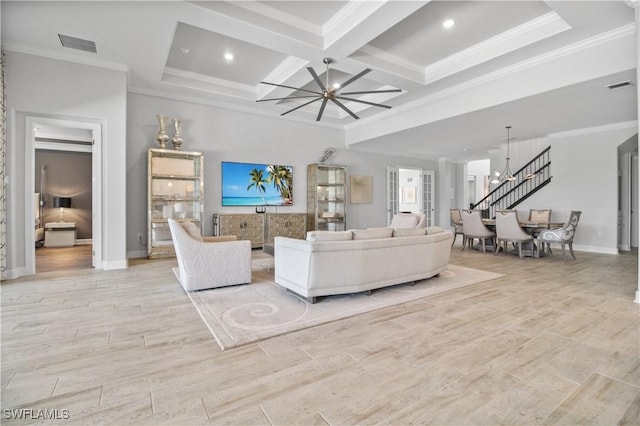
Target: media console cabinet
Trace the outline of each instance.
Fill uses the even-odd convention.
[[[273,244],[275,236],[284,236],[292,238],[303,239],[306,237],[306,225],[307,213],[255,213],[245,214],[239,213],[225,214],[217,213],[213,215],[213,232],[215,236],[232,235],[236,235],[239,240],[247,240],[251,241],[252,248],[260,248],[267,244]]]

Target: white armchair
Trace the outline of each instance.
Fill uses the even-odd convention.
[[[425,214],[411,213],[399,213],[394,215],[391,222],[389,226],[391,228],[397,229],[406,228],[424,228],[426,224]]]
[[[183,287],[187,291],[199,290],[241,284],[247,284],[251,282],[251,242],[247,240],[235,241],[204,241],[194,237],[187,232],[181,223],[169,218],[169,224],[178,263],[178,268],[174,268],[174,272]]]

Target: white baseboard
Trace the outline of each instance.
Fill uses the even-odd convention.
[[[128,259],[135,258],[144,258],[148,257],[148,254],[146,250],[140,250],[136,251],[130,251],[127,253],[127,257]]]
[[[22,267],[23,268],[8,269],[5,271],[5,275],[6,279],[13,279],[18,278],[27,274],[26,268]]]
[[[106,270],[124,269],[128,268],[128,262],[127,260],[124,260],[120,261],[103,261],[103,269]]]
[[[617,247],[615,248],[597,246],[593,246],[579,245],[573,244],[574,251],[579,251],[595,253],[604,254],[610,254],[615,255],[619,254],[619,250]],[[552,248],[554,245],[552,242]],[[568,246],[566,248],[568,251]]]
[[[92,239],[76,239],[75,241],[75,245],[92,245]]]

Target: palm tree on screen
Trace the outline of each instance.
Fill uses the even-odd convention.
[[[268,182],[264,179],[264,171],[260,169],[255,168],[249,172],[250,178],[250,183],[247,187],[247,191],[253,187],[255,187],[259,192],[264,204],[268,205],[264,197],[264,193],[266,189],[264,184]]]
[[[267,183],[272,183],[274,188],[278,190],[285,204],[292,204],[292,176],[291,169],[285,166],[269,165],[267,169],[268,176],[266,180]]]

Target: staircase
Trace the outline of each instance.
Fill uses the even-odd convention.
[[[551,182],[550,155],[550,145],[516,172],[514,174],[517,180],[511,181],[505,181],[494,189],[486,196],[478,202],[470,205],[470,209],[478,209],[483,210],[483,217],[494,218],[497,210],[512,209]],[[536,175],[532,178],[526,180],[526,175]]]

